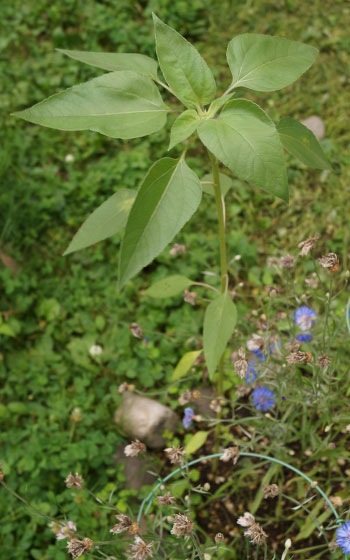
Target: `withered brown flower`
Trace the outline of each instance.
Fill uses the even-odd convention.
[[[168,493],[162,496],[158,496],[156,499],[159,505],[163,505],[168,506],[166,505],[171,505],[176,502],[176,498],[169,493],[171,492],[168,492]]]
[[[312,360],[312,356],[310,352],[297,351],[295,352],[291,352],[286,358],[286,359],[289,364],[306,363],[311,362]]]
[[[184,301],[188,303],[193,306],[196,304],[197,293],[195,292],[190,292],[190,291],[186,289],[184,292],[185,293],[184,297]]]
[[[270,484],[263,487],[263,497],[264,499],[273,498],[279,495],[279,488],[277,484]]]
[[[137,456],[140,452],[145,452],[146,450],[146,445],[138,440],[135,440],[125,447],[124,451],[125,455],[129,457],[133,457]]]
[[[293,268],[295,263],[295,257],[290,255],[285,255],[280,258],[280,263],[282,267],[287,268]]]
[[[327,369],[331,361],[330,357],[329,357],[323,352],[319,357],[317,360],[318,366],[319,364],[322,368]]]
[[[164,450],[168,458],[172,464],[176,464],[183,465],[184,463],[183,456],[184,458],[185,452],[184,448],[172,446],[173,447],[167,448]]]
[[[146,544],[140,536],[136,536],[135,543],[130,545],[129,550],[131,555],[128,560],[145,560],[153,557],[153,552],[152,550],[153,542]]]
[[[239,347],[241,348],[238,351],[238,358],[239,359],[234,362],[234,367],[235,371],[242,379],[245,378],[247,372],[248,366],[248,361],[247,361],[245,352],[243,347]]]
[[[333,272],[335,272],[339,270],[339,260],[336,254],[334,253],[329,253],[318,259],[318,260],[321,266],[328,269]]]
[[[67,476],[65,480],[66,486],[68,488],[75,487],[79,489],[82,489],[83,485],[83,478],[76,472],[74,475],[71,473]]]
[[[73,559],[79,558],[81,556],[86,552],[87,552],[93,548],[94,544],[92,540],[88,538],[84,538],[83,540],[79,540],[75,538],[71,538],[71,539],[67,544],[67,548],[69,553],[72,555]]]
[[[301,248],[300,255],[302,256],[306,256],[314,246],[319,238],[319,235],[315,235],[314,237],[307,238],[306,240],[299,243],[297,247]]]
[[[187,536],[193,531],[194,525],[193,523],[186,515],[182,514],[174,514],[174,522],[173,527],[171,531],[171,534],[173,534],[177,537],[183,536]]]
[[[115,516],[119,523],[115,525],[111,530],[110,528],[110,532],[114,534],[119,534],[125,531],[130,535],[136,534],[139,530],[139,528],[137,524],[133,522],[132,521],[127,515],[123,514],[118,514]]]
[[[221,461],[226,462],[230,461],[232,458],[234,466],[237,462],[240,454],[240,450],[238,446],[233,446],[235,447],[229,447],[225,449],[224,448],[223,454],[220,458]]]
[[[143,335],[143,331],[141,327],[135,322],[134,322],[129,326],[129,330],[134,337],[138,339],[141,339]]]

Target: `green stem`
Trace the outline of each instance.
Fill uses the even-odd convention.
[[[225,220],[225,206],[223,197],[221,192],[219,171],[218,162],[215,156],[208,150],[209,155],[211,162],[214,188],[216,205],[218,217],[219,230],[220,252],[221,287],[221,293],[224,294],[226,292],[228,283],[226,245]],[[220,358],[218,370],[217,393],[217,397],[223,396],[224,359],[224,353]],[[219,444],[221,427],[221,423],[219,421],[216,426],[215,437],[215,452],[217,452],[219,448]],[[217,419],[220,420],[221,416],[221,411],[217,414]],[[214,470],[216,469],[217,461],[214,461]]]

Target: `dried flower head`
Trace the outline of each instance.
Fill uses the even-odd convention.
[[[296,352],[300,349],[301,343],[301,342],[295,339],[287,343],[286,347],[289,352]]]
[[[318,358],[317,360],[317,364],[321,366],[323,369],[327,369],[331,361],[331,358],[329,357],[323,352]]]
[[[300,255],[302,256],[306,256],[314,246],[319,238],[319,235],[315,235],[314,237],[307,238],[306,240],[299,243],[297,247],[301,248]]]
[[[153,542],[146,544],[141,537],[137,536],[135,538],[135,543],[130,545],[129,549],[131,556],[130,554],[129,560],[145,560],[153,557],[153,552],[152,550]]]
[[[86,552],[87,552],[93,548],[94,544],[92,540],[88,538],[84,538],[82,541],[75,538],[72,538],[67,544],[67,546],[68,552],[72,555],[73,559],[79,558],[81,556]]]
[[[343,500],[341,496],[330,496],[330,500],[333,505],[333,506],[338,507],[342,507],[343,505]]]
[[[248,385],[244,384],[240,384],[235,387],[236,391],[236,394],[238,398],[244,397],[250,393],[252,389]]]
[[[170,255],[175,256],[179,254],[183,254],[186,253],[186,245],[180,244],[175,243],[172,247],[169,252]]]
[[[305,278],[305,282],[307,285],[308,286],[313,289],[317,289],[318,287],[318,279],[316,273],[312,273],[314,274],[310,277],[309,278]]]
[[[71,473],[67,476],[65,480],[66,486],[68,488],[75,487],[79,489],[82,489],[83,485],[83,478],[76,472],[74,475]]]
[[[188,289],[184,290],[185,295],[184,296],[184,301],[192,305],[193,307],[196,303],[197,293],[195,292],[190,292]]]
[[[318,260],[321,266],[325,268],[328,268],[330,271],[335,272],[339,270],[339,260],[336,254],[334,253],[329,253],[318,259]]]
[[[268,535],[267,535],[259,523],[255,523],[249,527],[245,532],[245,536],[248,536],[252,544],[256,544],[258,545],[263,544],[266,540]]]
[[[249,527],[254,524],[255,524],[255,519],[253,515],[248,512],[245,512],[244,515],[238,518],[237,523],[238,524],[244,527]]]
[[[270,297],[276,295],[281,292],[281,290],[278,286],[274,286],[270,285],[272,286],[265,286],[266,291],[268,296]]]
[[[286,359],[289,364],[306,363],[310,362],[312,361],[312,357],[311,353],[307,352],[299,351],[295,351],[297,352],[291,352],[286,358]]]
[[[129,326],[129,330],[134,337],[138,339],[141,339],[143,335],[143,331],[141,327],[135,322]]]
[[[185,452],[184,448],[172,446],[173,447],[167,448],[164,450],[168,458],[172,464],[176,464],[183,465],[184,463],[183,456],[184,458]]]
[[[123,382],[118,388],[118,392],[121,394],[122,394],[126,391],[130,391],[131,393],[134,389],[136,387],[132,384],[128,384],[127,382]]]
[[[263,497],[264,499],[273,498],[279,495],[279,488],[277,484],[272,484],[264,486],[263,491]]]
[[[262,349],[264,346],[264,338],[257,334],[253,334],[251,339],[247,341],[246,345],[248,350],[252,351],[253,352],[257,350]]]
[[[159,505],[164,505],[166,506],[171,505],[176,502],[176,498],[169,493],[171,492],[168,492],[168,493],[162,496],[158,496],[156,499]]]
[[[171,532],[172,535],[173,533],[176,537],[187,536],[192,532],[194,528],[194,524],[193,523],[186,515],[182,514],[175,514],[174,517],[175,520]]]
[[[76,423],[81,422],[83,419],[83,417],[81,409],[79,407],[75,407],[72,411],[71,415],[70,416],[70,420],[71,422]]]
[[[139,529],[138,525],[131,520],[127,515],[123,514],[119,514],[115,516],[119,523],[118,523],[109,531],[114,534],[119,534],[125,531],[130,535],[134,535],[134,534],[138,533]]]
[[[56,539],[58,540],[62,540],[67,538],[71,538],[73,533],[77,531],[76,525],[71,521],[68,521],[66,525],[62,526],[58,525],[58,530],[57,532],[55,524],[49,525],[51,526],[51,530],[56,534]]]
[[[238,358],[234,363],[234,367],[235,371],[242,379],[245,378],[247,372],[248,366],[248,361],[247,361],[245,352],[243,347],[239,347],[241,348],[238,351]]]
[[[290,255],[285,255],[280,258],[280,265],[285,268],[293,268],[295,263],[295,257]]]
[[[224,448],[223,454],[220,458],[221,461],[226,462],[230,461],[232,458],[234,466],[237,462],[240,454],[240,450],[238,446],[234,446],[236,447],[229,447],[225,449]]]
[[[222,408],[222,402],[223,402],[221,398],[211,399],[209,406],[210,409],[217,413],[221,412]]]
[[[125,455],[129,457],[133,457],[137,456],[140,452],[145,452],[146,450],[146,445],[138,440],[135,440],[125,447],[124,452]]]
[[[192,401],[192,391],[188,390],[186,390],[179,396],[178,401],[181,406],[185,406],[183,405],[188,404]]]

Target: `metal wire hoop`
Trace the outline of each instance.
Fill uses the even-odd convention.
[[[139,525],[143,512],[147,514],[151,506],[153,499],[161,485],[162,485],[168,481],[174,476],[183,470],[194,465],[209,459],[222,457],[223,453],[216,453],[199,458],[192,461],[185,465],[179,467],[162,479],[161,478],[148,495],[142,502],[137,517],[137,522]],[[315,485],[314,481],[298,469],[278,459],[264,455],[247,452],[241,452],[240,456],[252,457],[266,460],[271,462],[276,463],[293,471],[302,477],[319,493],[329,506],[335,518],[337,524],[340,526],[345,522],[340,517],[325,493],[317,484]],[[350,299],[349,297],[348,307],[350,308]],[[348,555],[345,555],[345,560],[347,560]]]

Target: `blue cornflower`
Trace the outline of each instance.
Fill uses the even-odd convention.
[[[317,316],[316,312],[313,309],[306,306],[300,306],[296,311],[294,315],[295,320],[295,324],[303,331],[308,331],[311,327]]]
[[[257,379],[258,375],[254,366],[255,366],[255,362],[253,361],[249,361],[248,363],[248,367],[247,372],[245,377],[245,381],[248,383],[252,383],[253,382]]]
[[[192,420],[194,415],[195,414],[193,409],[189,407],[188,407],[184,409],[184,416],[182,421],[183,425],[185,428],[189,428],[192,424]]]
[[[268,411],[271,408],[275,405],[275,394],[266,387],[257,387],[252,393],[255,408],[264,412]]]
[[[300,342],[307,342],[311,340],[312,339],[312,335],[309,333],[304,333],[306,334],[301,333],[296,335],[296,340]]]
[[[261,349],[255,349],[257,350],[252,350],[252,353],[261,361],[265,361],[265,358],[263,352],[262,353]]]
[[[350,552],[350,521],[347,521],[344,525],[338,528],[336,532],[336,541],[337,545],[341,548],[344,554],[349,554]]]

